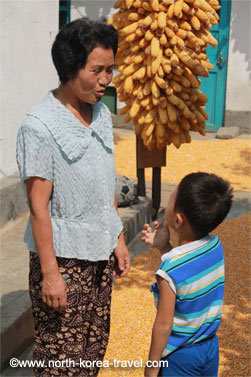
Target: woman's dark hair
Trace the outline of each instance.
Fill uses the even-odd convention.
[[[103,21],[93,21],[86,18],[81,18],[64,25],[57,35],[51,50],[53,62],[58,73],[61,84],[64,84],[76,75],[80,68],[85,66],[88,56],[95,47],[100,46],[106,49],[112,48],[115,57],[118,45],[118,34],[114,27],[106,25]]]
[[[219,225],[227,215],[231,207],[233,195],[231,185],[221,178],[213,174],[199,172],[190,174],[184,177],[179,184],[174,207],[174,210],[183,213],[186,217],[193,231],[198,238],[201,238],[205,236]]]

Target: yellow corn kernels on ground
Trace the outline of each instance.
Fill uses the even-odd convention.
[[[220,7],[218,0],[117,0],[113,7],[118,10],[108,22],[116,28],[119,34],[119,46],[116,61],[120,74],[115,77],[113,81],[121,102],[125,102],[126,106],[121,111],[121,115],[126,115],[125,121],[133,120],[136,133],[141,135],[144,143],[150,151],[155,146],[160,149],[172,143],[178,148],[183,143],[189,143],[191,139],[189,131],[196,131],[205,136],[205,123],[208,117],[204,109],[207,98],[205,94],[200,91],[201,83],[199,76],[208,77],[208,70],[213,68],[206,54],[206,49],[209,45],[216,46],[217,41],[210,32],[211,26],[217,24],[219,19],[217,11]]]

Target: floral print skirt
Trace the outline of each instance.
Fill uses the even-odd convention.
[[[67,284],[67,309],[62,312],[56,311],[42,301],[41,294],[42,275],[38,253],[30,253],[30,263],[29,286],[34,322],[34,341],[33,360],[37,362],[34,370],[35,376],[45,377],[54,376],[87,376],[97,376],[100,364],[104,358],[108,341],[110,325],[110,309],[114,263],[114,253],[108,261],[91,262],[84,260],[57,257],[59,269]]]

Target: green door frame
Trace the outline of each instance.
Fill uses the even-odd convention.
[[[230,29],[231,5],[232,0],[221,0],[220,19],[218,24],[213,26],[210,31],[214,37],[218,40],[218,46],[214,47],[211,46],[207,48],[207,54],[211,63],[214,65],[214,69],[210,70],[208,78],[201,78],[202,87],[201,90],[208,96],[208,102],[206,105],[206,112],[208,113],[209,119],[207,122],[207,132],[215,132],[224,125],[226,97],[227,72],[228,60],[229,34]]]
[[[114,86],[108,86],[106,89],[105,94],[102,99],[102,102],[107,105],[107,106],[111,112],[111,113],[116,114],[117,114],[117,97],[116,90]]]
[[[60,0],[59,3],[59,30],[64,24],[68,24],[70,21],[71,4],[71,0]]]

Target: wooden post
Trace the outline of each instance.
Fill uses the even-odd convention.
[[[136,136],[137,140],[136,141],[137,170],[138,184],[138,195],[145,196],[146,194],[144,169],[149,167],[153,168],[152,181],[152,188],[153,210],[153,220],[156,219],[158,211],[160,206],[161,196],[161,167],[166,165],[166,148],[160,150],[155,147],[153,151],[149,151],[144,145],[140,136]]]
[[[153,167],[152,178],[152,189],[153,209],[153,213],[152,218],[154,221],[157,217],[157,214],[160,206],[161,196],[161,168],[159,167]]]
[[[143,168],[141,169],[137,169],[138,186],[137,187],[137,195],[142,196],[146,196],[145,178],[145,173]]]

